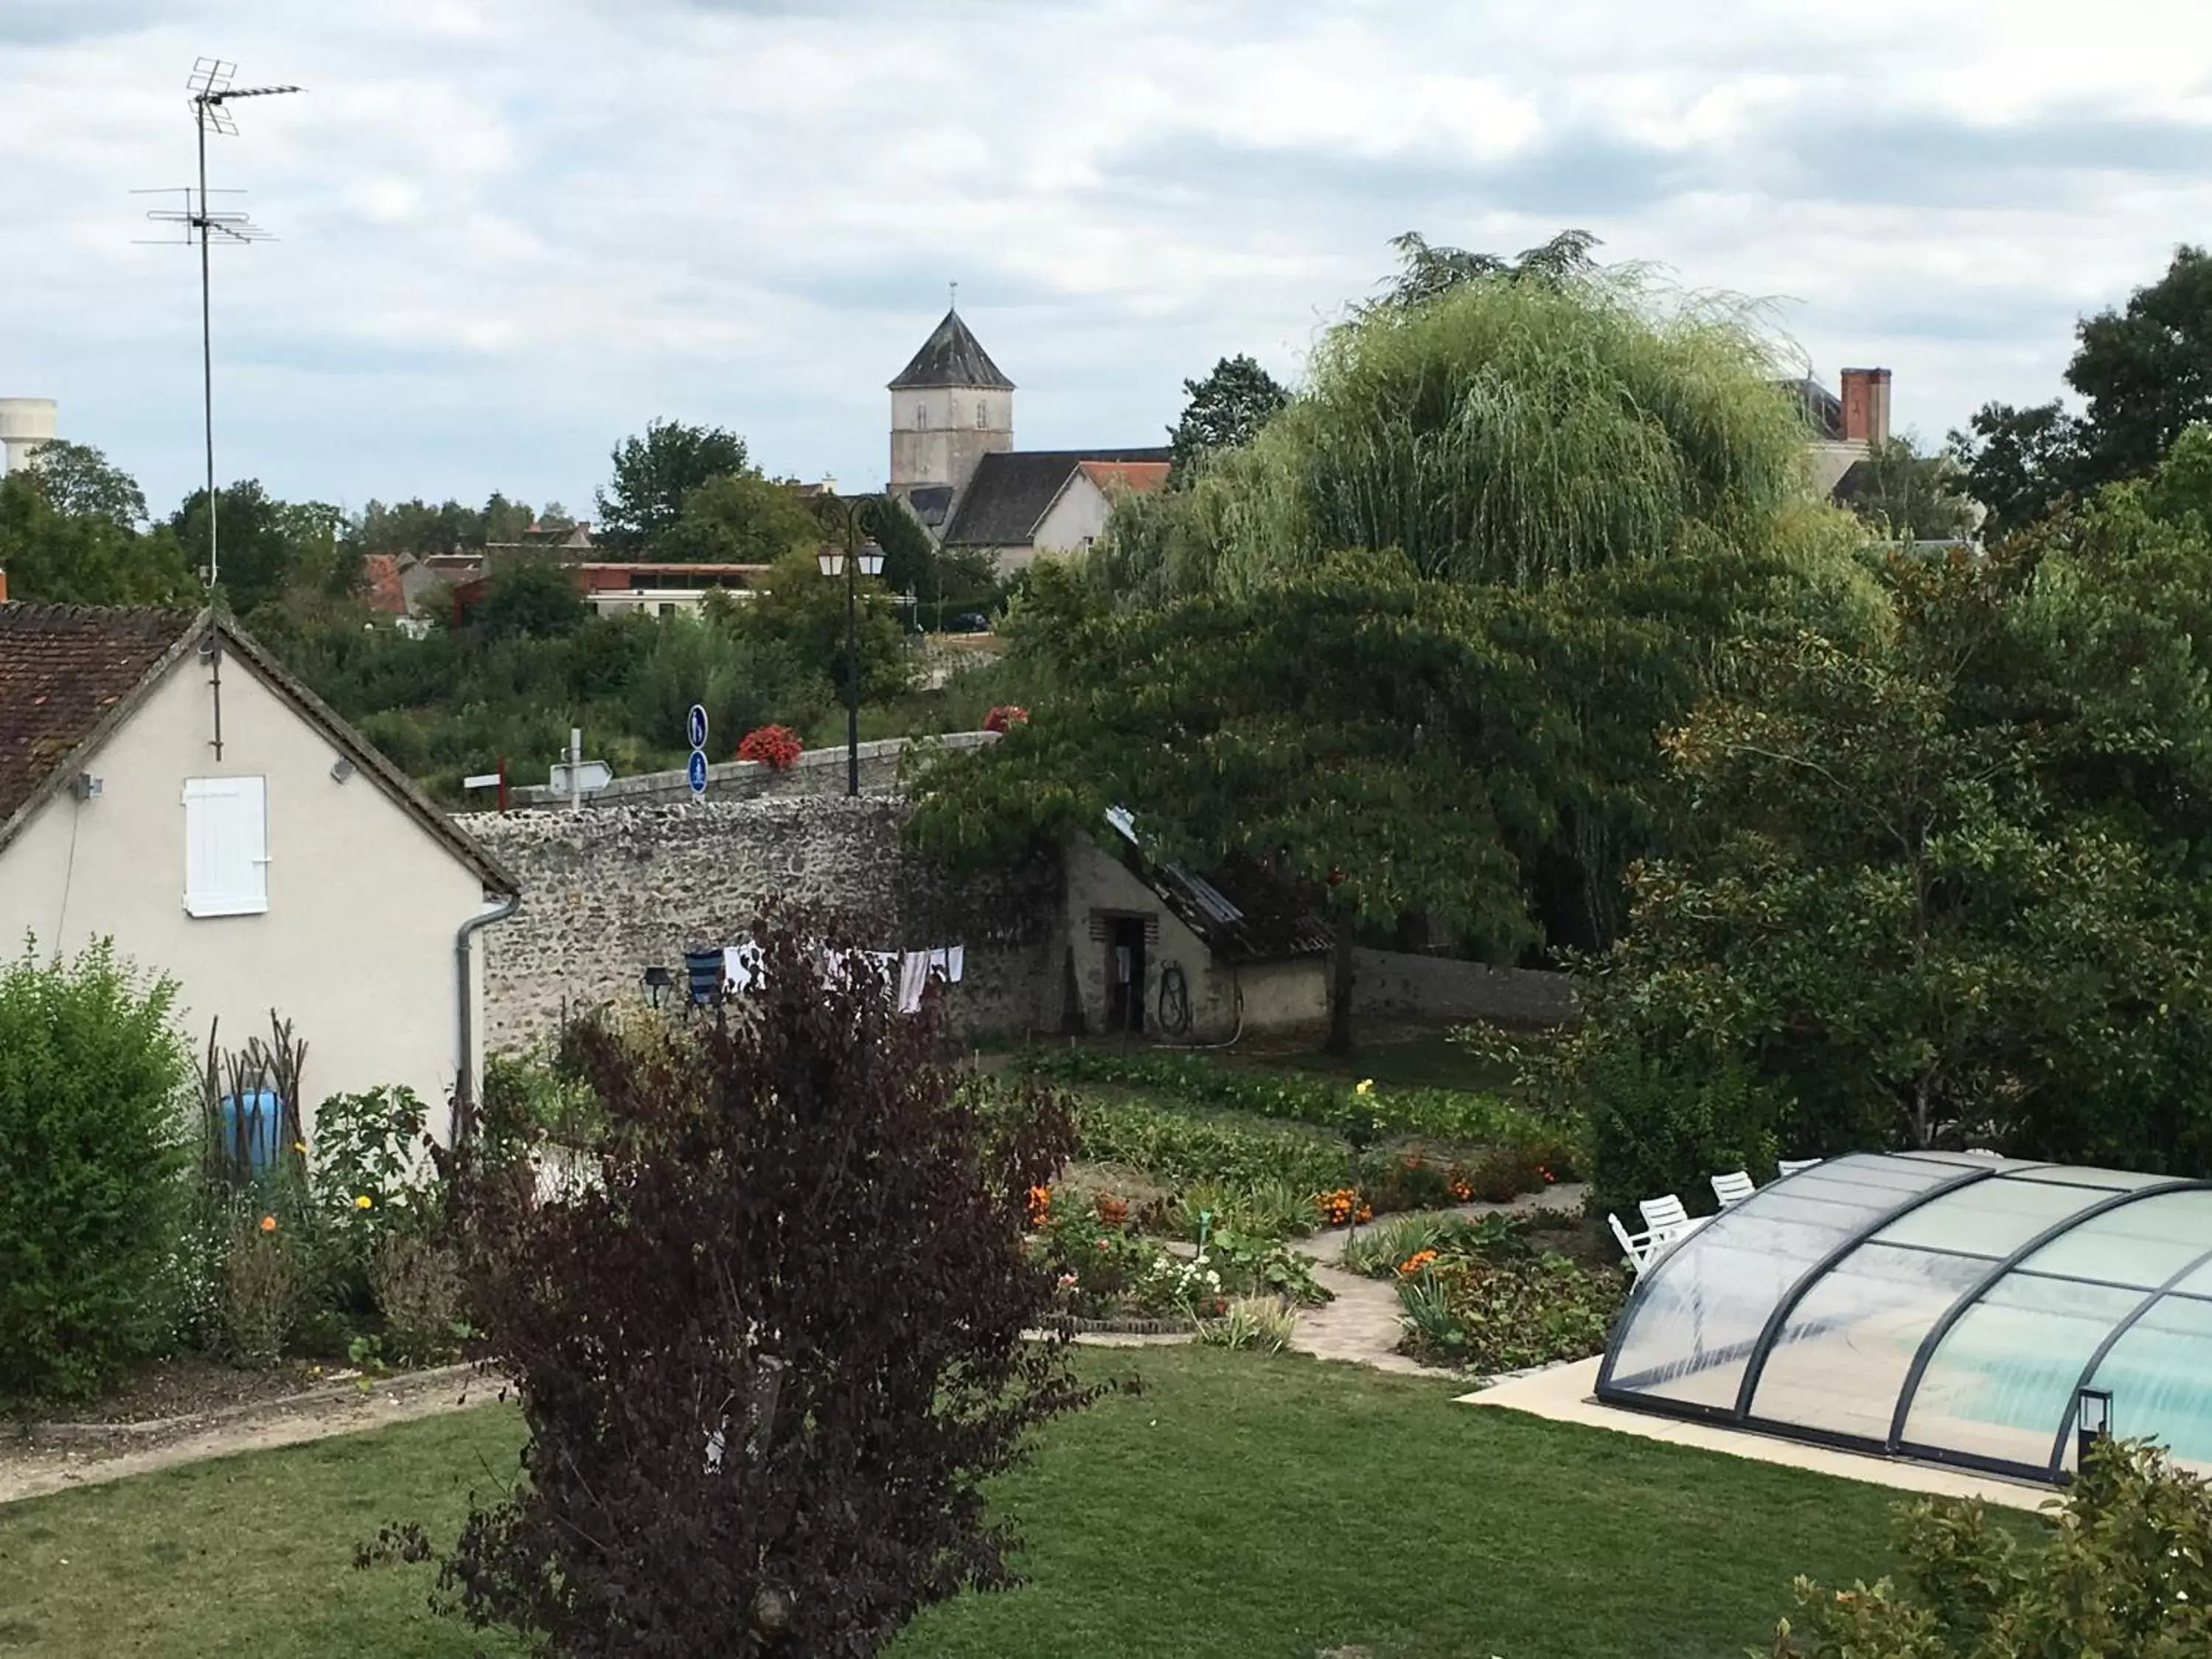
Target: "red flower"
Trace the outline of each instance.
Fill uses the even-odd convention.
[[[801,739],[789,728],[777,724],[760,727],[746,734],[737,747],[736,758],[740,761],[758,763],[777,771],[791,769],[802,751]]]
[[[1029,718],[1026,708],[1017,705],[995,706],[988,712],[982,728],[988,732],[1003,734],[1014,726],[1026,723]]]

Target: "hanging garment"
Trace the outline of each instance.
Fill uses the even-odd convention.
[[[925,951],[907,952],[902,960],[897,981],[897,1009],[902,1013],[913,1013],[920,1009],[929,975],[931,953]]]
[[[749,988],[762,969],[763,954],[757,944],[749,943],[726,947],[724,952],[724,970],[726,987],[731,993],[740,993]]]

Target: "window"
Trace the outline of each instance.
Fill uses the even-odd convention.
[[[917,430],[926,430],[928,426],[928,414],[926,402],[918,402],[915,407],[915,427]]]
[[[265,779],[258,777],[187,778],[184,787],[186,846],[185,909],[194,917],[210,917],[264,913],[268,909]]]
[[[988,422],[988,400],[978,398],[975,406],[975,426],[978,430],[987,429]]]

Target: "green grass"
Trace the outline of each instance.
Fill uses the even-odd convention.
[[[1348,1057],[1311,1052],[1251,1057],[1251,1063],[1354,1080],[1370,1079],[1384,1088],[1442,1088],[1513,1097],[1515,1079],[1511,1068],[1484,1059],[1453,1042],[1444,1031],[1435,1032],[1360,1046]]]
[[[1141,1377],[1144,1387],[1051,1427],[1035,1461],[1005,1480],[1000,1498],[1027,1535],[1028,1588],[934,1608],[893,1650],[895,1659],[1088,1659],[1101,1653],[1147,1659],[1310,1659],[1322,1648],[1358,1643],[1381,1659],[1731,1659],[1769,1636],[1796,1572],[1844,1581],[1886,1571],[1889,1492],[1811,1474],[1452,1403],[1451,1385],[1281,1358],[1171,1348],[1081,1355],[1091,1375]],[[518,1652],[425,1611],[429,1567],[351,1568],[353,1547],[386,1518],[416,1517],[450,1538],[471,1486],[487,1490],[512,1469],[520,1421],[510,1408],[491,1407],[302,1448],[239,1457],[0,1508],[0,1650],[58,1656],[242,1654],[268,1659],[359,1653],[406,1659]]]

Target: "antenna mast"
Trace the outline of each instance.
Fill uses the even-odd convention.
[[[290,85],[234,88],[235,63],[204,56],[197,59],[186,83],[197,131],[198,188],[182,187],[182,210],[149,211],[149,220],[179,226],[185,243],[197,242],[199,247],[203,346],[203,399],[208,550],[204,576],[211,589],[219,577],[219,551],[212,404],[212,368],[210,247],[214,237],[221,234],[228,243],[245,244],[273,238],[243,213],[216,214],[210,210],[206,143],[210,131],[227,137],[236,137],[239,131],[227,105],[236,99],[298,94],[304,88]]]

